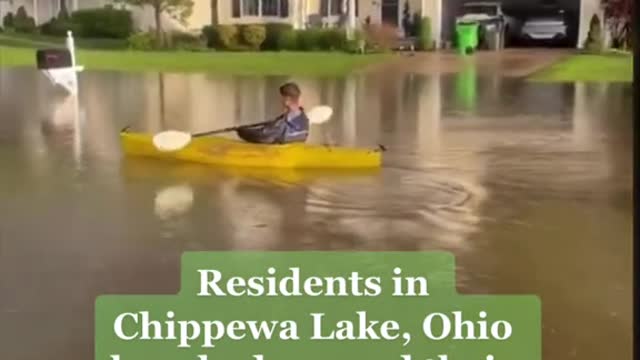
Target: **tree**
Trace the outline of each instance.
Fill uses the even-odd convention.
[[[192,0],[118,0],[121,2],[134,6],[142,7],[149,6],[153,9],[155,22],[155,26],[156,40],[159,45],[163,45],[163,38],[162,13],[166,14],[184,23],[191,14],[193,9],[194,1]]]
[[[633,14],[633,4],[634,0],[603,0],[605,20],[611,32],[614,47],[615,46],[629,47],[631,45]]]
[[[60,0],[59,6],[60,4],[60,10],[58,15],[58,19],[68,20],[69,18],[69,14],[67,6],[66,0]]]

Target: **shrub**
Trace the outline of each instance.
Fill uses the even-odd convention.
[[[148,51],[154,49],[155,41],[155,34],[148,32],[141,32],[132,35],[128,37],[127,41],[129,49],[133,50]]]
[[[206,42],[206,46],[209,48],[215,48],[219,46],[218,41],[218,35],[216,27],[215,27],[211,25],[208,25],[202,28],[202,36],[205,38]]]
[[[424,17],[419,21],[417,28],[418,33],[417,36],[418,37],[417,46],[418,50],[425,51],[432,49],[432,41],[431,22],[429,17]]]
[[[312,29],[307,29],[298,31],[296,36],[297,38],[297,45],[298,49],[305,51],[310,51],[319,50],[321,47],[321,43],[323,35],[323,30],[311,28]]]
[[[238,38],[239,34],[238,27],[231,25],[219,25],[216,30],[218,39],[217,38],[217,42],[219,46],[225,49],[233,49],[238,47],[239,43]]]
[[[368,25],[365,29],[366,42],[368,47],[381,51],[387,51],[391,50],[397,38],[397,29],[390,25],[382,24],[384,25]]]
[[[71,31],[75,34],[82,34],[82,29],[80,25],[73,23],[70,19],[62,17],[53,18],[48,22],[41,25],[40,30],[42,34],[54,36],[66,36],[67,31]]]
[[[111,7],[104,7],[106,8],[80,10],[73,13],[71,17],[72,22],[79,25],[82,29],[82,36],[87,37],[126,39],[132,34],[134,28],[131,13],[127,10],[115,9]]]
[[[295,34],[292,25],[288,24],[276,23],[269,23],[265,25],[266,37],[261,47],[262,50],[278,50],[291,49],[292,47],[284,47],[283,49],[282,45],[286,45],[288,41],[287,37],[291,38],[291,34],[294,33],[295,38]],[[293,44],[294,49],[296,44]]]
[[[265,41],[266,37],[266,30],[265,26],[259,25],[246,25],[241,28],[241,34],[244,45],[245,44],[254,50],[259,50],[261,45]]]
[[[277,40],[277,49],[282,50],[294,50],[298,49],[298,32],[292,29],[281,32]]]
[[[344,50],[351,53],[366,53],[366,37],[363,31],[357,29],[354,33],[354,38],[351,40],[347,40]]]
[[[29,16],[28,15],[24,7],[20,6],[17,11],[15,16],[13,19],[13,27],[17,32],[31,33],[35,32],[37,29],[34,18]]]
[[[346,33],[344,30],[335,28],[336,29],[330,29],[322,30],[319,37],[318,41],[319,41],[318,45],[320,49],[325,50],[342,50],[346,49],[347,41]]]
[[[193,51],[197,51],[206,48],[206,40],[201,37],[192,34],[176,31],[171,33],[167,37],[168,43],[168,47],[173,49]]]
[[[13,28],[14,24],[14,17],[13,13],[9,12],[3,17],[2,24],[4,28]]]
[[[58,14],[57,18],[59,19],[70,20],[70,16],[66,8],[61,8]]]
[[[421,25],[423,19],[420,13],[417,12],[413,14],[413,17],[411,23],[410,36],[414,37],[418,37],[420,33]]]
[[[591,19],[590,26],[585,45],[585,47],[588,51],[597,52],[601,52],[603,49],[603,41],[602,30],[600,20],[598,16],[594,14]]]

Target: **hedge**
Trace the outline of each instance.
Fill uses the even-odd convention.
[[[288,24],[273,23],[271,24],[227,25],[209,26],[203,27],[202,34],[207,40],[207,47],[225,50],[268,50],[272,51],[291,50],[314,51],[346,50],[353,47],[348,43],[344,29],[320,29],[314,28],[303,30],[295,30]]]
[[[127,10],[115,9],[111,7],[105,7],[98,9],[92,9],[78,10],[71,15],[71,22],[78,25],[82,31],[81,36],[87,37],[125,39],[129,37],[133,32],[134,27],[131,13]]]

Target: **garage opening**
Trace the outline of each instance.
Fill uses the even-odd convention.
[[[505,27],[504,42],[505,47],[576,47],[578,39],[580,15],[580,0],[514,0],[492,1],[464,0],[445,0],[443,6],[442,41],[455,47],[455,25],[458,18],[480,19],[484,22],[487,17],[496,18],[503,14]],[[495,9],[499,9],[497,15]]]

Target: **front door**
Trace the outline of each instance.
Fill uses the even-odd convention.
[[[383,24],[391,25],[397,27],[399,26],[399,0],[381,0],[382,2],[381,10],[382,14],[381,15]]]

